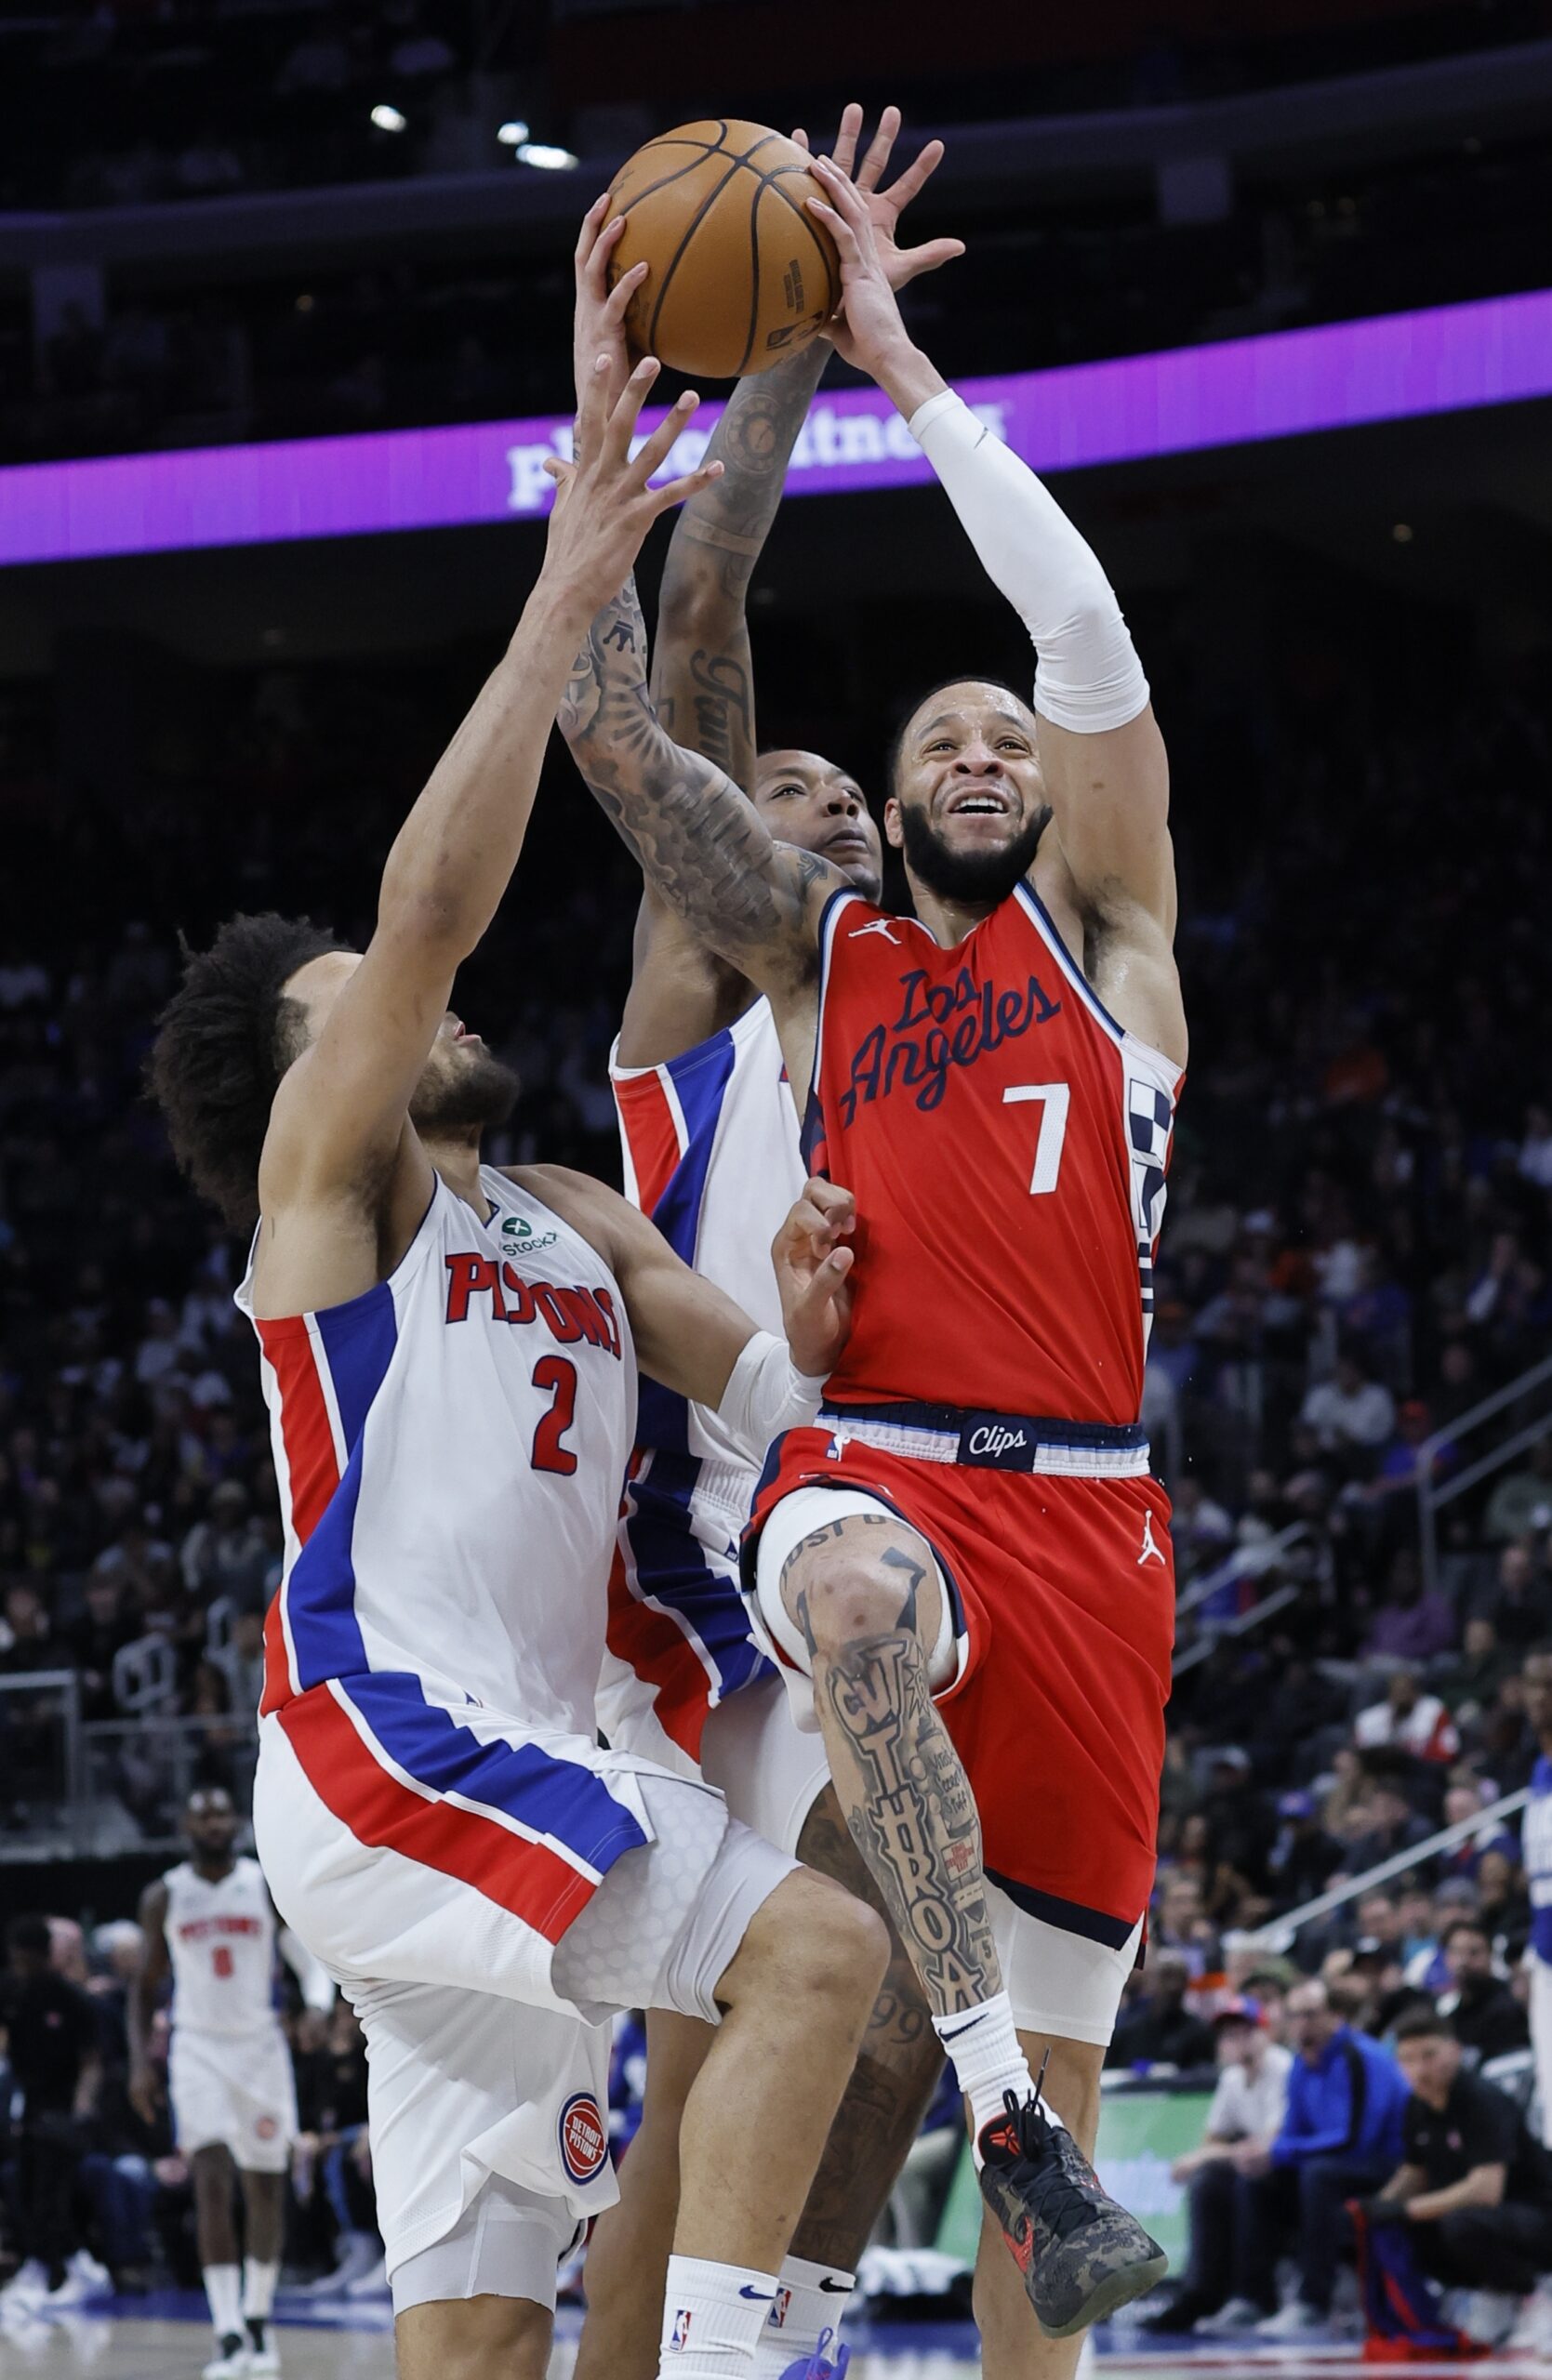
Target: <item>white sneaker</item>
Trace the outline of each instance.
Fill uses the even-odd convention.
[[[371,2272],[382,2259],[382,2253],[376,2240],[369,2235],[358,2233],[349,2237],[339,2262],[334,2271],[305,2286],[299,2294],[314,2299],[345,2294],[352,2282]]]
[[[250,2347],[245,2369],[250,2375],[277,2375],[282,2371],[280,2357],[272,2334],[266,2331],[266,2346],[261,2349]]]
[[[379,2254],[371,2268],[347,2283],[344,2294],[348,2300],[354,2301],[386,2295],[390,2286],[386,2270],[386,2257]]]
[[[217,2354],[203,2369],[202,2380],[244,2380],[250,2370],[250,2354],[246,2342],[239,2334],[231,2334],[219,2342]]]
[[[56,2288],[46,2292],[38,2304],[38,2310],[45,2313],[53,2313],[72,2309],[103,2294],[94,2283],[73,2269],[67,2268],[65,2277]]]
[[[47,2275],[45,2266],[37,2258],[28,2258],[0,2291],[0,2303],[19,2307],[40,2301],[47,2293]]]
[[[86,2284],[93,2297],[113,2294],[113,2281],[109,2269],[86,2248],[82,2246],[68,2260],[67,2272]]]
[[[1198,2335],[1223,2336],[1254,2330],[1265,2319],[1261,2306],[1246,2297],[1233,2297],[1214,2312],[1201,2318],[1194,2326]]]
[[[1329,2337],[1330,2326],[1327,2319],[1295,2296],[1276,2314],[1259,2320],[1255,2325],[1254,2336],[1275,2341],[1297,2341]]]

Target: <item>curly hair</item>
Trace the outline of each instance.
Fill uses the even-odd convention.
[[[285,982],[312,959],[346,946],[311,920],[269,914],[236,916],[222,925],[209,949],[196,954],[180,939],[185,967],[179,987],[160,1017],[147,1068],[148,1089],[162,1111],[176,1159],[200,1193],[214,1203],[232,1228],[250,1228],[257,1220],[259,1165],[276,1088],[303,1044],[301,1006],[285,996]]]

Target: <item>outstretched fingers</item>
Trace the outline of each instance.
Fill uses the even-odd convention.
[[[902,122],[900,110],[892,104],[883,110],[873,138],[855,178],[857,188],[865,193],[875,191],[889,162]],[[842,154],[839,142],[833,154],[840,172],[851,176],[852,159]]]
[[[658,488],[646,490],[651,506],[651,517],[655,519],[663,512],[690,498],[723,476],[724,465],[720,461],[712,460]]]
[[[864,112],[860,103],[851,102],[845,105],[831,152],[841,164],[842,170],[848,174],[852,173],[864,120]]]
[[[632,460],[631,476],[638,490],[644,489],[646,483],[661,467],[698,405],[698,396],[693,391],[684,391],[669,411],[664,419],[643,443]],[[631,418],[631,428],[642,406],[638,398]]]
[[[899,210],[916,199],[946,154],[943,140],[935,138],[926,143],[915,160],[902,170],[883,195]]]

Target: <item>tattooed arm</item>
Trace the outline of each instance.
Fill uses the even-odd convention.
[[[667,907],[715,952],[789,1011],[816,977],[817,926],[825,900],[847,882],[842,873],[817,855],[776,843],[752,804],[720,767],[674,742],[657,717],[647,681],[647,641],[633,580],[594,618],[560,708],[559,723],[588,786]]]
[[[746,790],[753,787],[756,748],[752,669],[746,606],[749,580],[779,505],[789,456],[830,352],[828,341],[816,340],[798,355],[739,384],[713,435],[706,459],[722,461],[724,475],[704,492],[705,500],[683,508],[676,522],[662,580],[651,679],[653,702],[663,725],[687,750],[698,753]],[[626,1066],[649,1066],[689,1049],[740,1014],[753,994],[746,977],[710,948],[693,926],[674,913],[649,880],[636,927],[632,979],[621,1026],[618,1059]]]

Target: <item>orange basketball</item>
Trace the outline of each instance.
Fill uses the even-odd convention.
[[[807,211],[806,199],[825,196],[801,147],[769,128],[744,122],[714,120],[685,125],[644,145],[624,165],[612,187],[609,219],[623,212],[627,223],[610,258],[611,280],[643,259],[651,269],[630,303],[626,334],[636,355],[651,353],[687,376],[726,379],[760,372],[807,344],[835,310],[842,295],[839,261],[829,230]]]

